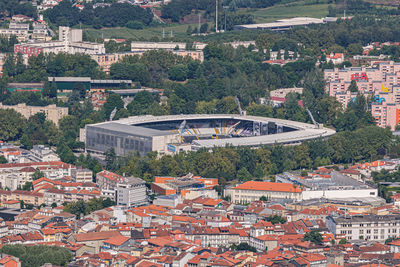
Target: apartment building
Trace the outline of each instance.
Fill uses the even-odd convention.
[[[59,120],[65,116],[68,115],[68,108],[66,107],[58,107],[54,104],[46,106],[28,106],[24,103],[22,103],[15,105],[4,105],[0,102],[0,109],[12,109],[19,113],[21,113],[24,117],[28,119],[30,117],[38,113],[43,113],[45,114],[47,119],[53,122],[57,125],[58,125]]]
[[[102,171],[96,174],[96,183],[101,190],[115,190],[115,187],[116,189],[118,183],[123,183],[124,179],[124,177],[112,172],[105,170]]]
[[[295,187],[293,184],[287,183],[261,182],[262,181],[249,181],[232,188],[227,188],[224,192],[225,196],[230,196],[232,203],[249,203],[253,201],[258,200],[263,196],[269,199],[287,199],[300,200],[302,195],[302,191],[299,187]]]
[[[370,214],[370,215],[339,216],[328,216],[326,219],[326,227],[338,238],[345,238],[348,240],[362,240],[383,242],[387,239],[392,237],[396,238],[400,232],[400,215],[375,215]]]
[[[19,163],[14,163],[0,164],[0,187],[5,188],[7,187],[8,189],[13,190],[23,186],[27,182],[32,182],[32,175],[37,169],[44,173],[46,177],[50,179],[54,179],[61,178],[67,176],[71,176],[71,170],[75,168],[75,165],[68,164],[58,161],[54,161],[50,162],[41,162]]]
[[[85,42],[82,41],[82,29],[71,29],[68,27],[59,26],[59,41],[54,41],[46,42],[22,43],[14,45],[14,53],[16,54],[20,53],[29,57],[32,56],[36,56],[42,53],[47,54],[52,53],[56,54],[61,53],[65,53],[72,54],[81,53],[90,55],[99,54],[105,54],[105,49],[104,44]]]
[[[389,61],[379,61],[369,67],[355,67],[340,69],[337,68],[323,71],[326,81],[326,91],[330,96],[334,96],[341,103],[343,108],[347,108],[348,104],[355,100],[357,93],[361,93],[367,97],[369,96],[374,98],[371,107],[372,116],[376,119],[377,125],[384,128],[389,126],[393,131],[399,123],[400,97],[400,63]],[[358,92],[351,92],[348,90],[352,81],[356,82],[358,88]]]
[[[47,147],[43,145],[34,145],[32,149],[30,151],[29,157],[32,161],[39,162],[59,161],[60,159],[57,154],[48,147]]]
[[[275,236],[266,234],[268,235],[264,235],[255,237],[250,237],[250,246],[254,247],[255,248],[259,251],[265,251],[265,250],[269,251],[275,249],[278,245],[278,240]]]
[[[94,189],[90,191],[89,190],[81,189],[69,190],[69,191],[57,188],[51,188],[46,190],[43,194],[43,200],[46,205],[51,205],[52,203],[56,203],[57,205],[61,205],[66,202],[73,202],[81,200],[86,201],[88,201],[93,198],[97,198],[100,197],[100,191]]]
[[[181,42],[142,42],[136,41],[131,43],[131,51],[145,51],[162,49],[163,50],[185,50],[187,45],[188,44]],[[193,42],[193,49],[197,50],[201,50],[205,48],[206,44],[197,42]]]
[[[18,41],[22,42],[28,40],[29,36],[29,24],[23,24],[12,22],[11,22],[8,29],[0,29],[0,35],[4,35],[8,37],[12,36],[13,35],[17,37]]]
[[[43,204],[43,194],[41,193],[27,191],[21,190],[8,191],[6,190],[0,190],[0,198],[1,202],[3,202],[13,200],[22,201],[26,204],[31,204],[35,206],[39,206],[39,205]]]
[[[91,58],[96,61],[103,71],[104,72],[109,73],[110,71],[111,65],[120,61],[126,56],[132,56],[136,54],[133,52],[121,52],[119,53],[95,54],[90,56],[92,57]]]
[[[109,73],[112,64],[119,62],[126,56],[132,56],[136,55],[141,56],[146,52],[150,50],[150,49],[146,50],[134,50],[130,52],[109,53],[105,54],[91,54],[91,58],[96,61],[101,68],[103,72]],[[202,50],[180,50],[166,49],[176,55],[184,57],[189,57],[195,60],[204,61],[204,54]]]
[[[145,181],[141,179],[133,177],[126,177],[123,182],[117,183],[116,189],[117,205],[128,207],[138,206],[146,204],[147,202],[146,188]]]
[[[192,241],[200,241],[201,246],[208,247],[228,247],[234,244],[239,244],[240,240],[239,233],[234,229],[227,227],[196,227],[189,230],[184,234],[186,238]]]
[[[81,183],[92,182],[93,178],[93,173],[91,170],[84,168],[80,167],[76,167],[78,168],[72,170],[71,173],[71,178],[76,182]]]

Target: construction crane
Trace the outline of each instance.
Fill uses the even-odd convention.
[[[307,107],[306,109],[316,129],[317,128],[318,130],[319,126],[319,123],[316,122],[311,112]]]

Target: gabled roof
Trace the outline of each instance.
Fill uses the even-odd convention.
[[[123,235],[119,236],[121,235],[117,235],[113,237],[112,237],[109,239],[103,242],[105,243],[116,246],[120,246],[126,242],[130,239],[130,237],[122,236]]]
[[[119,236],[123,236],[117,231],[106,231],[102,232],[93,232],[78,234],[73,235],[73,236],[77,242],[82,242],[98,240],[106,240],[112,238],[110,237]]]

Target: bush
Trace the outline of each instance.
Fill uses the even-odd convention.
[[[188,70],[187,66],[186,66],[182,64],[178,64],[178,65],[171,67],[172,68],[168,71],[169,79],[176,81],[183,81],[187,79]]]
[[[143,29],[144,26],[143,23],[142,23],[138,21],[129,21],[128,23],[127,21],[126,27],[130,28],[131,29]]]

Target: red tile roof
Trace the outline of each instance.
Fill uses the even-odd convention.
[[[116,246],[120,246],[126,242],[130,239],[130,237],[115,235],[117,236],[112,237],[109,239],[103,242],[105,243]]]
[[[298,187],[294,187],[293,184],[285,183],[268,182],[254,181],[249,181],[235,187],[234,189],[247,190],[269,191],[290,192],[300,193],[302,190]]]

